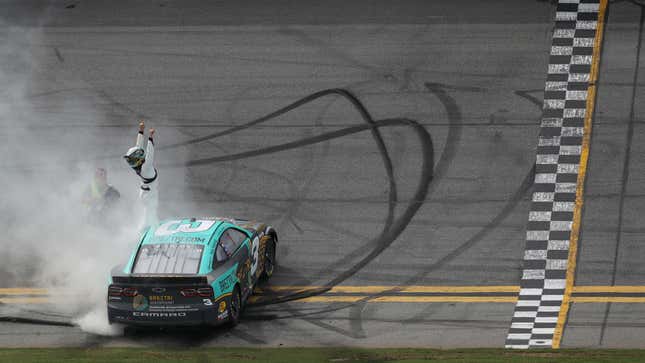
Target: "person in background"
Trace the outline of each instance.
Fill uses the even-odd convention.
[[[87,207],[88,215],[94,219],[103,218],[114,206],[120,198],[120,192],[108,183],[107,171],[103,168],[97,168],[94,173],[94,176],[90,185],[83,195],[83,204]]]

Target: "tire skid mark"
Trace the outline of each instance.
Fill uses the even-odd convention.
[[[303,232],[294,220],[294,215],[298,210],[302,204],[302,199],[308,192],[319,171],[319,167],[316,167],[316,163],[319,158],[315,158],[314,150],[311,150],[311,163],[310,161],[311,171],[307,179],[301,188],[296,187],[293,193],[294,199],[290,204],[290,205],[281,217],[282,221],[279,226],[278,230],[282,230],[287,223],[291,224],[302,234]],[[314,122],[314,127],[323,125],[322,124],[321,120],[335,101],[333,98],[327,105],[325,105]],[[326,158],[329,153],[329,142],[324,142],[322,149],[322,154],[320,158]]]
[[[445,144],[440,157],[437,163],[434,167],[433,183],[429,185],[426,198],[434,193],[439,181],[445,176],[449,167],[456,156],[456,151],[461,139],[463,128],[461,124],[463,119],[460,109],[456,102],[444,89],[450,87],[440,83],[435,83],[425,82],[425,86],[429,92],[439,99],[447,114],[449,125],[448,133]],[[354,318],[352,326],[357,333],[363,331],[361,320],[361,315],[368,300],[364,300],[352,306],[350,313]],[[410,285],[405,282],[405,286]]]
[[[76,325],[70,322],[66,321],[58,321],[45,319],[27,318],[23,317],[7,316],[0,316],[0,322],[5,322],[23,324],[54,326],[75,327]]]
[[[448,115],[449,121],[449,126],[448,135],[446,139],[446,146],[443,150],[438,162],[434,167],[433,176],[434,183],[429,187],[433,189],[426,192],[430,196],[438,181],[444,177],[447,169],[456,155],[455,149],[461,137],[462,131],[461,123],[462,117],[456,102],[441,89],[446,86],[438,83],[426,83],[426,88],[437,96],[444,106]],[[369,242],[344,255],[341,259],[329,266],[315,277],[318,278],[322,275],[327,275],[332,272],[337,268],[346,264],[360,256],[365,250],[371,248],[376,241],[371,240]],[[388,211],[388,215],[393,215],[393,208]]]
[[[517,205],[528,193],[531,189],[533,182],[535,170],[535,164],[527,174],[518,188],[508,201],[507,205],[503,209],[493,220],[475,235],[451,252],[398,287],[383,292],[378,294],[371,295],[356,302],[339,305],[326,309],[314,312],[289,316],[263,316],[261,313],[253,317],[258,320],[263,319],[270,320],[283,318],[296,317],[300,318],[307,316],[316,315],[331,312],[353,307],[367,302],[372,299],[388,293],[394,293],[399,291],[406,286],[412,285],[425,277],[431,272],[447,264],[469,249],[493,230],[514,210]],[[460,115],[453,100],[447,95],[447,93],[439,88],[442,85],[430,83],[426,86],[435,92],[440,99],[453,111],[448,114],[455,116]],[[436,174],[446,172],[437,163]],[[307,295],[308,292],[301,293],[302,298],[312,295]],[[296,300],[297,296],[293,296],[290,300]],[[444,152],[442,155],[451,155]],[[261,305],[257,302],[254,306]],[[317,292],[316,295],[324,292]]]
[[[509,200],[507,204],[497,216],[476,234],[449,253],[399,286],[377,293],[369,295],[362,299],[355,302],[349,303],[318,311],[291,316],[265,316],[261,314],[252,316],[254,320],[268,320],[308,316],[321,314],[350,308],[358,304],[364,303],[378,297],[402,291],[407,286],[413,285],[427,276],[431,272],[444,266],[471,248],[493,230],[514,210],[517,205],[530,191],[533,183],[535,168],[534,166],[525,177],[520,186]],[[256,306],[256,304],[248,306]]]

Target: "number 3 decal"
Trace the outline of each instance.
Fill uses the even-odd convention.
[[[259,258],[258,253],[259,255],[259,237],[255,236],[252,242],[251,253],[251,266],[250,273],[251,271],[251,276],[254,276],[256,272],[258,266]]]

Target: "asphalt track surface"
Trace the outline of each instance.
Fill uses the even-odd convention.
[[[244,216],[272,223],[280,233],[279,268],[271,283],[278,296],[262,297],[246,310],[243,322],[233,330],[220,329],[207,333],[147,332],[121,337],[106,337],[84,332],[38,304],[3,304],[0,309],[18,321],[0,323],[0,346],[91,346],[332,345],[452,347],[503,346],[513,312],[513,287],[519,284],[541,107],[555,7],[546,1],[461,1],[444,2],[412,1],[294,2],[288,1],[197,4],[192,2],[80,3],[53,4],[24,1],[0,3],[6,25],[41,29],[38,38],[24,43],[39,61],[29,90],[36,114],[29,126],[42,142],[54,144],[83,143],[79,135],[100,134],[102,142],[91,157],[119,154],[129,144],[136,118],[146,118],[158,131],[163,216],[202,214]],[[645,285],[641,219],[645,181],[639,174],[643,162],[642,71],[638,54],[642,40],[642,6],[624,0],[610,4],[602,56],[576,280],[577,286]],[[573,303],[561,346],[642,347],[645,307],[642,303]],[[3,270],[3,287],[41,287]],[[261,118],[310,95],[321,95],[282,114]],[[478,292],[473,288],[433,291],[430,286],[500,287]],[[116,186],[121,190],[138,187],[134,183]],[[88,121],[87,104],[95,111]]]

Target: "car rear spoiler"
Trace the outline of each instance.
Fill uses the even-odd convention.
[[[113,276],[112,279],[113,283],[118,284],[122,283],[125,284],[147,284],[180,285],[192,284],[196,285],[201,284],[207,284],[207,276],[192,276],[170,275],[126,275],[124,276]]]

